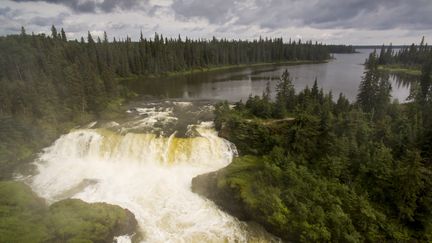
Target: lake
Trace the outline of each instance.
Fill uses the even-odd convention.
[[[273,96],[278,79],[286,68],[289,71],[297,92],[303,89],[306,85],[311,86],[316,78],[320,87],[327,91],[332,91],[335,98],[342,92],[351,101],[355,101],[358,90],[364,71],[364,61],[373,50],[369,49],[360,49],[359,53],[349,54],[334,54],[334,59],[326,63],[293,65],[271,65],[250,67],[236,68],[226,70],[196,73],[169,77],[164,77],[139,79],[127,81],[129,87],[140,95],[166,99],[177,99],[200,100],[204,99],[219,100],[227,100],[231,102],[238,102],[241,98],[244,102],[251,95],[261,95],[269,81]],[[407,83],[397,82],[395,78],[391,76],[392,88],[392,98],[404,102],[409,94],[409,86]]]

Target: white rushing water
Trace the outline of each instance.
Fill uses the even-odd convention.
[[[58,139],[51,147],[47,148],[36,162],[39,173],[32,178],[30,184],[37,193],[51,202],[71,197],[81,199],[88,202],[105,202],[118,205],[128,209],[134,213],[146,242],[263,242],[270,240],[269,236],[261,230],[254,229],[218,209],[215,204],[191,192],[191,179],[197,175],[220,169],[230,163],[235,153],[235,148],[227,141],[218,137],[210,122],[204,122],[192,127],[198,135],[191,137],[179,138],[172,135],[168,137],[158,136],[151,133],[116,132],[103,128],[90,128],[74,130]],[[120,236],[118,242],[128,242],[128,237]],[[151,110],[155,116],[161,116],[161,114]]]

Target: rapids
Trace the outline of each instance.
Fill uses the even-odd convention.
[[[211,111],[211,106],[194,106],[183,103],[172,102],[164,106],[135,108],[128,110],[129,118],[122,123],[110,122],[102,124],[93,123],[85,127],[73,130],[69,133],[62,136],[43,152],[35,163],[38,173],[29,179],[29,183],[34,191],[51,203],[66,198],[78,198],[88,202],[106,202],[127,208],[134,213],[138,221],[144,242],[266,242],[276,240],[259,227],[250,225],[240,221],[218,209],[214,203],[191,192],[191,179],[197,175],[217,170],[229,164],[236,153],[234,145],[218,136],[211,121],[199,120],[205,117],[202,113]],[[128,242],[131,238],[127,236],[117,237],[117,242]],[[185,126],[183,134],[177,134],[181,126]],[[195,123],[189,124],[192,115]],[[170,131],[171,135],[163,135]]]

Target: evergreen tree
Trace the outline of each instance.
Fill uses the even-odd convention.
[[[65,42],[67,42],[67,39],[66,34],[63,28],[61,28],[61,40]]]
[[[88,43],[90,44],[94,44],[95,43],[93,38],[90,32],[91,31],[88,31],[87,40]]]
[[[371,69],[368,69],[363,77],[359,87],[359,91],[357,97],[357,102],[363,110],[363,111],[368,112],[374,112],[374,110],[377,100],[377,92],[379,88],[379,79],[380,81],[379,75],[376,68],[377,63],[372,64],[372,63],[368,65],[375,65],[368,67]]]
[[[104,31],[103,43],[108,43],[109,41],[108,42],[108,37],[106,31]]]
[[[350,105],[349,100],[341,93],[340,92],[339,97],[334,108],[336,116],[342,113],[348,112],[349,111]]]
[[[21,30],[21,36],[26,36],[26,32],[24,27],[22,25]]]
[[[55,26],[53,25],[52,24],[51,31],[51,35],[53,39],[54,39],[58,38],[58,34]]]
[[[292,111],[292,110],[295,106],[295,91],[294,86],[292,83],[288,70],[285,70],[282,75],[276,87],[276,102],[275,113],[277,117],[283,117],[285,116],[287,111]]]
[[[430,62],[423,64],[420,80],[420,101],[423,105],[428,99],[432,99],[431,91],[432,87],[432,82],[431,78],[432,72],[432,57]]]

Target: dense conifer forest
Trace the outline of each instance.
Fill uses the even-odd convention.
[[[430,60],[430,56],[432,55],[432,49],[425,41],[424,36],[419,45],[413,44],[409,46],[400,48],[399,50],[395,50],[391,44],[387,47],[383,46],[380,51],[380,52],[377,56],[377,60],[368,60],[371,61],[377,61],[378,65],[389,65],[396,64],[406,66],[411,66],[420,67],[429,64]]]
[[[0,0],[0,243],[136,243],[140,242],[283,243],[432,243],[432,44],[432,0],[392,1],[388,0],[53,0]]]
[[[328,46],[318,43],[295,41],[284,43],[281,38],[272,39],[266,38],[250,41],[218,39],[214,38],[210,40],[182,38],[165,38],[157,33],[152,40],[142,37],[134,43],[130,38],[109,40],[106,32],[102,38],[92,36],[89,32],[87,37],[79,40],[67,40],[65,31],[52,26],[51,35],[27,33],[23,26],[20,34],[0,37],[0,138],[0,165],[2,176],[9,175],[17,161],[28,161],[38,149],[51,143],[53,139],[66,129],[90,120],[91,118],[116,109],[124,98],[129,97],[131,92],[119,84],[119,79],[137,76],[161,75],[201,68],[243,64],[283,62],[297,60],[322,61],[329,59],[331,50],[351,52],[352,48],[348,46]]]
[[[341,94],[337,97],[320,89],[317,83],[299,92],[295,91],[289,73],[285,72],[278,83],[276,101],[270,101],[269,88],[260,96],[251,97],[244,103],[238,102],[233,110],[224,102],[216,108],[216,124],[222,136],[235,143],[241,154],[229,166],[217,172],[195,177],[193,184],[193,190],[212,199],[226,210],[243,219],[256,221],[264,225],[266,229],[290,242],[432,242],[432,236],[432,99],[432,80],[430,74],[431,54],[424,45],[412,46],[397,53],[390,52],[390,59],[399,60],[408,49],[414,54],[403,63],[417,63],[424,66],[420,81],[412,81],[410,100],[402,104],[391,99],[391,86],[388,75],[378,70],[379,56],[374,52],[369,57],[356,102],[351,103]]]
[[[413,45],[396,52],[391,47],[383,48],[380,54],[373,52],[368,59],[356,102],[350,103],[342,93],[337,97],[320,89],[317,82],[297,93],[287,70],[282,76],[277,86],[276,99],[272,101],[269,87],[259,96],[250,97],[245,103],[238,102],[233,110],[227,102],[217,105],[215,123],[220,135],[235,143],[240,154],[229,166],[217,172],[209,179],[207,174],[194,179],[194,190],[211,198],[223,208],[242,219],[255,221],[261,224],[270,232],[286,240],[296,242],[362,242],[411,241],[432,242],[432,114],[431,48],[422,41],[419,45]],[[107,34],[102,38],[95,38],[89,33],[86,39],[68,41],[64,29],[58,31],[53,25],[50,36],[26,33],[24,27],[19,35],[0,37],[0,179],[9,178],[18,165],[27,163],[39,149],[51,143],[59,134],[76,125],[98,118],[109,117],[132,93],[119,83],[119,79],[140,76],[164,75],[195,69],[231,65],[284,62],[297,60],[324,61],[330,58],[330,52],[353,52],[352,46],[329,46],[318,43],[295,41],[283,42],[282,38],[249,41],[216,39],[165,38],[157,33],[152,39],[141,38],[135,42],[129,38],[108,40]],[[412,81],[410,100],[402,104],[391,99],[391,86],[388,75],[378,67],[391,64],[417,67],[422,71],[418,81]],[[195,186],[206,180],[214,180],[211,194]],[[235,206],[224,204],[222,199],[228,195]]]

